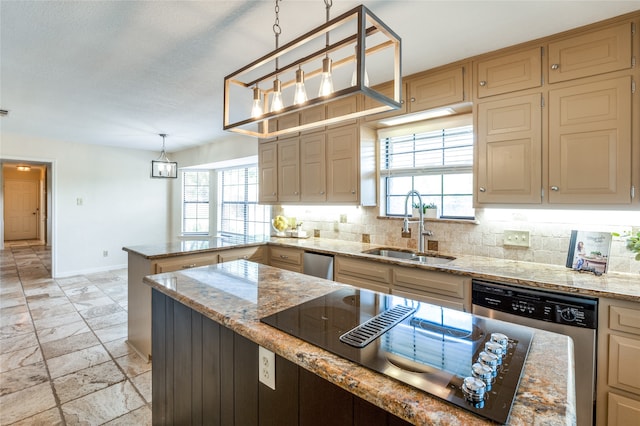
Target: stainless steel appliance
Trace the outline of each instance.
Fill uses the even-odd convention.
[[[534,332],[530,328],[502,322],[391,295],[347,287],[261,319],[265,323],[345,358],[422,390],[476,414],[500,423],[507,422]]]
[[[333,264],[335,256],[311,252],[304,252],[303,257],[303,273],[307,275],[333,280],[334,274]]]
[[[574,347],[577,425],[584,426],[593,425],[595,402],[596,335],[597,323],[597,299],[556,293],[513,286],[480,280],[472,280],[472,313],[500,320],[567,335],[573,339]]]

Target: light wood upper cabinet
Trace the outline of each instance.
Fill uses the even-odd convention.
[[[386,118],[401,115],[407,113],[407,102],[405,101],[407,98],[407,87],[405,83],[403,83],[401,89],[401,107],[398,109],[367,116],[363,118],[367,122],[377,121]],[[373,87],[377,91],[393,99],[394,95],[394,87],[393,80]],[[382,104],[369,97],[364,96],[364,109],[370,109],[382,105]]]
[[[300,182],[301,186],[301,201],[306,202],[319,202],[326,201],[327,197],[326,190],[327,181],[326,176],[326,137],[324,132],[301,136],[300,140],[301,158]]]
[[[348,126],[344,128],[334,129],[327,132],[327,182],[328,200],[340,203],[357,202],[359,187],[359,152],[358,129],[354,126]]]
[[[477,144],[476,159],[477,169],[476,186],[477,202],[482,203],[540,203],[542,182],[542,111],[540,93],[506,99],[479,103],[477,110]]]
[[[631,164],[632,160],[631,137],[631,76],[627,76],[587,84],[583,84],[549,91],[549,202],[556,203],[603,204],[627,204],[631,202]]]
[[[326,115],[327,119],[329,119],[357,112],[360,110],[360,102],[361,100],[359,96],[351,96],[333,101],[327,104]],[[341,121],[338,123],[327,125],[328,129],[346,126],[347,125],[354,125],[358,123],[357,117],[350,120]]]
[[[277,161],[278,157],[277,142],[261,142],[258,149],[259,173],[259,202],[264,203],[272,203],[278,201],[278,174]]]
[[[300,200],[300,167],[299,142],[297,138],[293,138],[277,142],[278,156],[278,201],[285,202],[294,202]]]
[[[460,103],[465,101],[464,72],[464,67],[458,67],[453,69],[427,73],[423,76],[407,80],[407,87],[408,97],[407,104],[407,112],[412,113],[446,106]]]
[[[558,41],[549,44],[549,82],[553,83],[630,68],[632,59],[632,28],[630,22],[625,22],[611,27]]]
[[[501,56],[495,58],[479,60],[475,64],[475,80],[477,97],[482,98],[542,86],[542,47],[535,47],[526,50]]]

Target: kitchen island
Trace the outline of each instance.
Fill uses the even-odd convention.
[[[338,407],[352,407],[354,420],[360,415],[381,419],[376,410],[391,414],[384,424],[492,424],[482,418],[444,402],[437,398],[312,345],[260,322],[261,318],[331,292],[344,286],[337,283],[246,261],[240,260],[232,262],[145,277],[144,282],[153,288],[153,351],[153,399],[154,423],[173,423],[202,418],[205,409],[207,414],[234,420],[235,425],[271,418],[276,425],[274,395],[282,391],[290,409],[277,415],[295,419],[299,415],[344,414]],[[566,336],[535,330],[530,350],[512,409],[509,424],[575,424],[573,345]],[[313,387],[329,385],[337,389],[341,399],[326,407],[309,406],[306,392],[302,387],[293,393],[279,378],[293,368],[308,383],[316,378]],[[272,391],[258,381],[257,345],[276,353],[276,391]],[[203,331],[216,329],[220,348],[234,348],[235,352],[223,351],[213,357],[217,370],[201,360],[214,347],[208,339],[216,333]],[[227,380],[217,388],[215,401],[201,404],[204,387],[220,380]],[[225,379],[234,363],[239,368],[231,379]],[[345,393],[354,398],[353,403],[344,403]],[[193,363],[191,368],[184,361],[185,354]],[[179,362],[173,356],[183,357]]]

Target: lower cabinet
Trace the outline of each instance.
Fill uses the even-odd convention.
[[[372,261],[336,256],[335,259],[334,280],[343,283],[375,291],[386,293],[390,292],[392,280],[392,267],[383,263]]]
[[[237,260],[243,259],[253,261],[259,263],[264,263],[266,257],[264,254],[266,248],[262,246],[256,246],[252,247],[246,247],[226,250],[219,252],[218,257],[218,263],[222,263]]]
[[[640,304],[621,300],[612,300],[601,298],[599,306],[597,390],[596,424],[602,426],[636,426],[640,424]]]
[[[276,389],[272,390],[258,381],[258,345],[154,289],[152,293],[153,317],[153,367],[152,372],[153,424],[201,424],[246,426],[257,425],[301,425],[402,426],[410,424],[281,357],[276,355]]]
[[[283,269],[301,273],[303,272],[303,251],[299,249],[286,247],[274,246],[269,246],[269,265]]]

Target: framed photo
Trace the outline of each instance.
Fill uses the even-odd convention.
[[[593,272],[599,274],[606,273],[607,271],[612,237],[610,233],[572,230],[567,259],[566,266],[575,270],[579,270]]]

